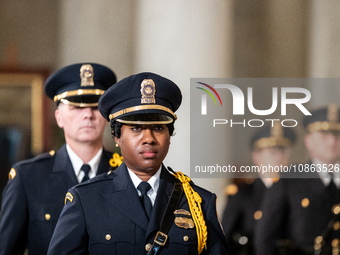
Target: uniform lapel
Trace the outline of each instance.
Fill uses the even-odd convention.
[[[98,175],[102,173],[108,172],[110,167],[109,163],[110,157],[109,158],[110,153],[107,151],[103,150],[101,158],[99,164],[97,172],[97,176]]]
[[[112,192],[107,193],[103,194],[106,200],[119,211],[133,222],[138,225],[142,228],[146,230],[148,226],[148,219],[145,212],[137,193],[137,192],[128,174],[126,165],[123,162],[120,167],[113,171],[113,179]]]
[[[57,151],[53,169],[51,174],[51,178],[54,180],[53,183],[56,183],[58,187],[64,191],[66,188],[66,191],[71,187],[77,184],[78,184],[77,178],[76,178],[73,167],[66,150],[66,146],[65,144]]]

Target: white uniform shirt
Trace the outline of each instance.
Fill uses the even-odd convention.
[[[154,205],[157,194],[159,187],[160,177],[162,165],[160,168],[147,182],[150,184],[151,188],[147,193],[151,201],[152,205]],[[142,181],[137,175],[128,168],[128,172],[133,183],[137,191],[139,196],[141,196],[141,192],[137,189],[138,186]]]
[[[66,144],[66,148],[71,162],[76,176],[79,183],[81,182],[85,174],[82,170],[81,172],[81,168],[84,163],[75,152],[71,149],[69,145]],[[89,166],[90,164],[91,169],[89,172],[89,178],[93,178],[96,175],[101,157],[103,150],[103,148],[101,148],[98,152],[88,163]]]

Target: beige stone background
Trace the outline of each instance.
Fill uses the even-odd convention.
[[[335,0],[322,1],[316,0],[260,0],[256,1],[234,0],[174,0],[170,1],[162,0],[71,0],[50,1],[42,0],[29,1],[13,0],[0,0],[0,65],[12,64],[19,67],[44,68],[54,71],[68,64],[85,61],[102,63],[112,68],[116,73],[119,80],[129,75],[143,71],[151,71],[172,79],[180,86],[183,94],[183,103],[178,113],[179,119],[176,125],[176,134],[172,139],[170,151],[165,163],[174,169],[189,174],[190,136],[190,95],[189,84],[192,77],[204,77],[209,78],[222,77],[325,77],[339,77],[340,63],[340,25],[340,2]],[[221,133],[226,141],[225,157],[234,162],[248,162],[249,149],[237,146],[245,138],[243,133]],[[229,179],[194,179],[196,183],[218,194],[218,210],[221,215],[225,202],[223,190]],[[312,106],[316,107],[338,100],[338,91],[324,92],[320,87],[311,85],[310,91],[321,94]],[[295,156],[302,159],[306,156],[301,141]],[[109,133],[105,139],[106,146],[113,146]]]

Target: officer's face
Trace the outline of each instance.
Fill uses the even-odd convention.
[[[121,153],[128,168],[135,172],[138,175],[152,176],[160,167],[163,160],[167,154],[170,142],[170,136],[169,131],[166,125],[158,124],[152,124],[148,125],[122,125],[121,134],[120,138],[115,138],[116,143],[121,147]]]
[[[99,108],[90,108],[92,107],[85,108],[77,107],[61,103],[58,108],[55,112],[55,116],[59,127],[64,129],[65,139],[67,143],[71,145],[75,143],[101,144],[102,142],[104,129],[107,124],[106,120],[102,117],[98,109]]]
[[[255,165],[264,165],[279,166],[283,165],[284,166],[288,164],[289,163],[290,153],[290,149],[286,148],[276,147],[271,147],[269,148],[265,148],[258,150],[254,151],[252,154],[252,158]]]
[[[334,164],[340,160],[340,136],[330,133],[316,132],[305,135],[305,144],[309,152],[312,159],[318,158],[322,163],[327,164]]]

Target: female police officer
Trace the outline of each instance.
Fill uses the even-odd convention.
[[[225,237],[218,221],[216,213],[216,195],[209,192],[193,184],[188,177],[179,172],[169,172],[162,163],[168,151],[174,123],[177,117],[174,113],[180,105],[182,98],[179,88],[172,81],[152,73],[140,73],[126,78],[112,86],[101,98],[99,104],[99,109],[101,113],[111,124],[112,131],[116,144],[120,146],[124,162],[117,170],[94,178],[69,190],[65,199],[66,204],[64,208],[51,241],[48,254],[127,254],[131,255],[136,254],[212,254],[216,255],[227,254]]]

